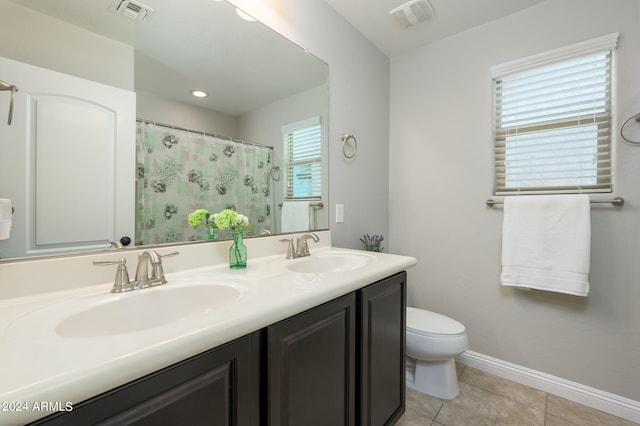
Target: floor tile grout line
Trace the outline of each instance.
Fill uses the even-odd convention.
[[[546,392],[545,395],[545,409],[541,410],[535,407],[515,400],[503,395],[501,395],[488,389],[467,382],[461,381],[461,382],[480,390],[484,391],[493,395],[510,401],[520,406],[529,408],[538,411],[542,411],[542,412],[546,418]]]
[[[440,405],[440,406],[437,411],[432,420],[432,423],[438,420],[437,419],[437,418],[440,412],[443,408],[446,402],[446,400],[444,400]]]
[[[544,395],[544,403],[541,408],[537,408],[542,404],[537,404],[533,405],[518,401],[513,399],[508,396],[502,395],[495,392],[480,385],[470,383],[461,379],[465,371],[467,366],[463,365],[458,365],[459,373],[457,376],[459,382],[507,401],[509,401],[517,406],[537,411],[542,413],[543,417],[541,425],[545,426],[556,423],[550,419],[549,409],[551,393],[541,391]],[[438,417],[442,412],[446,403],[451,401],[438,398],[440,403],[433,417],[420,413],[418,414],[426,420],[430,421],[429,426],[447,425],[439,421]],[[568,419],[563,416],[554,415],[552,416],[569,425],[574,426],[578,426],[581,424]],[[537,390],[529,386],[521,385],[528,389]]]

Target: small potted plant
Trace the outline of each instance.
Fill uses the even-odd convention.
[[[360,240],[363,244],[364,250],[368,251],[377,252],[382,252],[383,248],[381,244],[384,239],[383,235],[378,235],[374,234],[374,235],[365,234]]]

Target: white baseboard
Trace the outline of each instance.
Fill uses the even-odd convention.
[[[625,419],[640,424],[640,402],[636,401],[564,379],[517,365],[495,358],[472,351],[466,351],[457,358],[458,362],[515,382],[556,395],[575,402]]]

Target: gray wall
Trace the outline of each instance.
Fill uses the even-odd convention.
[[[330,102],[329,115],[329,225],[332,232],[333,246],[360,248],[359,238],[366,233],[388,235],[388,197],[389,177],[388,154],[389,132],[389,59],[322,0],[267,0],[259,2],[252,0],[229,0],[234,4],[241,7],[271,27],[329,64],[330,68],[329,97]],[[343,132],[356,135],[358,143],[358,153],[352,161],[343,159],[340,136]],[[345,223],[335,224],[335,206],[338,202],[345,205]]]
[[[134,51],[130,46],[102,37],[74,26],[15,5],[6,0],[0,0],[0,56],[87,79],[128,90],[134,90]],[[52,38],[59,44],[59,48],[51,49]]]
[[[239,137],[239,126],[237,118],[224,113],[217,112],[196,106],[167,99],[154,94],[138,90],[136,93],[136,114],[137,118],[168,124],[196,131],[200,131],[233,137]]]
[[[328,87],[324,85],[318,87],[304,91],[261,108],[239,117],[239,132],[238,136],[246,140],[272,146],[274,147],[272,165],[280,167],[281,179],[273,182],[274,198],[273,216],[274,232],[281,232],[281,217],[282,209],[276,205],[283,203],[284,197],[285,175],[282,127],[300,121],[317,116],[321,118],[323,145],[327,147],[329,117],[327,109]],[[316,225],[315,229],[328,229],[328,207],[326,208],[315,211]],[[325,205],[328,205],[328,173],[324,172],[322,178],[322,199]],[[327,155],[324,151],[323,163],[327,164]]]
[[[487,208],[484,201],[493,194],[491,66],[614,32],[620,33],[617,55],[617,123],[640,111],[640,2],[636,0],[549,0],[534,7],[424,47],[391,61],[390,191],[390,251],[417,256],[419,265],[409,271],[409,305],[426,308],[455,318],[467,326],[471,350],[638,401],[640,397],[640,261],[640,147],[625,145],[614,135],[616,168],[615,194],[626,198],[625,208],[594,207],[592,213],[591,294],[585,298],[546,292],[502,288],[499,283],[501,244],[502,208]]]

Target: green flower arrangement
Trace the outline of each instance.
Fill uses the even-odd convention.
[[[205,209],[199,209],[189,214],[188,219],[190,226],[195,229],[199,226],[204,225],[210,228],[219,228],[214,221],[213,215],[212,215]]]
[[[234,241],[229,249],[229,264],[231,269],[241,269],[247,267],[247,249],[242,240],[243,232],[253,230],[248,217],[237,212],[231,209],[226,209],[218,213],[213,215],[213,219],[216,225],[219,229],[231,229],[233,232],[233,237]]]
[[[382,252],[383,248],[381,244],[384,239],[383,235],[375,235],[370,236],[369,234],[365,234],[360,240],[363,244],[365,250],[375,252]]]
[[[234,210],[230,209],[226,209],[218,213],[213,215],[213,220],[218,229],[225,229],[230,228],[233,232],[237,232],[252,231],[253,229],[249,222],[249,218],[247,216],[240,214]]]

